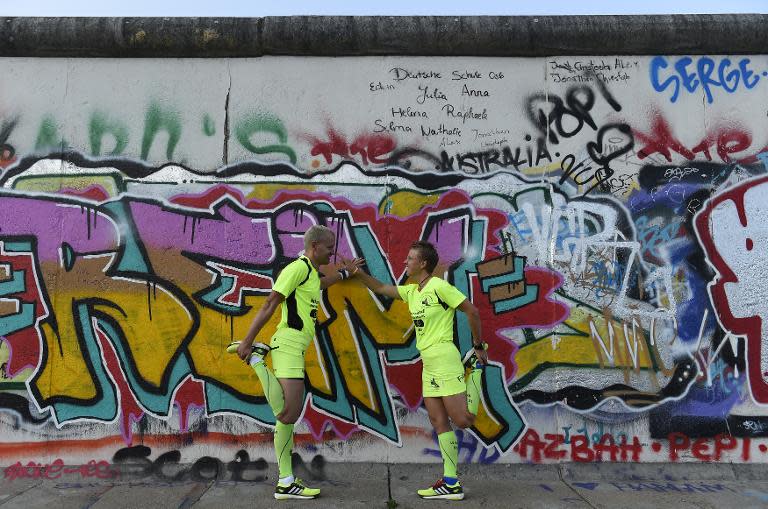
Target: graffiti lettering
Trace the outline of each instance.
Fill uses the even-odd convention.
[[[733,93],[742,84],[746,90],[754,88],[760,80],[760,73],[749,68],[751,62],[750,58],[741,58],[737,64],[733,64],[729,58],[722,57],[717,65],[712,58],[704,56],[698,57],[695,62],[691,57],[682,57],[673,63],[674,70],[672,75],[664,79],[660,77],[662,70],[667,69],[670,64],[664,56],[656,56],[651,60],[650,69],[650,80],[653,87],[657,92],[663,92],[671,87],[670,103],[676,102],[681,92],[693,93],[700,87],[704,90],[708,103],[712,104],[713,100],[712,88],[719,88],[728,93]],[[688,70],[692,63],[696,70]],[[716,73],[716,79],[712,75]]]

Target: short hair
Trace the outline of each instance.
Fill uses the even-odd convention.
[[[306,231],[304,238],[304,246],[305,250],[308,250],[313,242],[318,242],[325,239],[335,238],[335,234],[333,230],[325,226],[319,225],[314,225]]]
[[[434,245],[426,241],[421,240],[413,243],[410,247],[410,249],[417,250],[421,259],[426,262],[426,270],[431,274],[437,265],[439,257]]]

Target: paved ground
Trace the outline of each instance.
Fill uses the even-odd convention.
[[[123,467],[112,480],[93,477],[97,470],[66,468],[46,471],[44,475],[55,479],[32,478],[36,471],[28,469],[23,475],[7,476],[0,484],[0,508],[190,508],[203,509],[224,507],[228,509],[269,507],[294,508],[408,508],[457,506],[492,508],[661,508],[737,508],[768,507],[768,467],[759,465],[655,464],[477,465],[464,465],[462,479],[467,495],[463,502],[421,501],[414,491],[430,483],[441,474],[441,465],[331,464],[305,472],[313,485],[323,489],[322,497],[314,501],[275,501],[272,496],[275,466],[264,464],[235,476],[231,465],[220,469],[219,477],[250,479],[241,481],[203,479],[217,475],[215,470],[194,469],[180,464],[157,471]]]

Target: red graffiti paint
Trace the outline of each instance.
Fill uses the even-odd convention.
[[[332,163],[334,155],[347,159],[355,159],[358,155],[364,164],[385,164],[388,160],[388,156],[396,149],[396,141],[393,136],[385,134],[361,134],[350,142],[330,125],[327,129],[325,140],[312,136],[308,137],[311,144],[310,155],[315,156],[321,155],[328,165]]]
[[[744,182],[710,199],[695,219],[695,231],[709,261],[720,275],[708,286],[714,309],[724,328],[736,335],[747,336],[747,371],[752,397],[759,403],[768,404],[768,386],[761,369],[762,347],[763,349],[761,327],[763,318],[757,315],[743,318],[738,318],[733,314],[726,289],[729,284],[739,283],[738,277],[719,252],[714,242],[711,221],[712,212],[724,202],[731,201],[736,209],[742,226],[748,225],[745,206],[745,193],[754,187],[768,183],[768,177],[758,177]],[[762,256],[762,252],[755,255]]]
[[[0,266],[5,266],[13,274],[22,273],[24,280],[24,290],[17,293],[4,295],[4,299],[14,299],[18,301],[20,310],[22,305],[30,303],[34,304],[34,320],[36,321],[47,315],[40,288],[33,255],[29,253],[13,252],[0,250]],[[40,352],[40,344],[37,332],[34,327],[26,327],[26,328],[7,334],[4,337],[10,348],[10,356],[6,370],[7,376],[12,378],[25,368],[34,368],[38,363]]]
[[[713,438],[709,437],[702,437],[692,440],[683,433],[674,432],[668,436],[669,448],[669,460],[674,462],[680,458],[680,451],[690,451],[695,458],[703,462],[720,461],[724,451],[728,451],[735,450],[738,446],[738,441],[734,436],[723,434],[719,434]],[[749,458],[749,449],[750,441],[748,438],[743,441],[744,448],[742,452],[742,458]]]
[[[331,417],[319,411],[312,405],[308,403],[303,416],[303,420],[307,425],[314,440],[319,441],[326,439],[338,439],[345,440],[349,438],[352,434],[360,429],[357,425]]]
[[[399,382],[395,386],[397,391],[400,395],[404,404],[410,409],[414,410],[420,406],[422,402],[421,371],[421,360],[412,365],[386,365],[386,372],[388,380]]]
[[[67,188],[63,188],[58,191],[59,193],[99,202],[105,201],[111,197],[108,192],[102,185],[91,185],[81,189]]]
[[[586,435],[571,435],[567,444],[563,434],[545,434],[542,440],[539,434],[533,429],[529,429],[518,444],[515,449],[523,459],[529,459],[535,463],[539,463],[545,460],[569,460],[575,462],[616,461],[639,461],[641,453],[643,449],[638,437],[633,437],[631,441],[623,440],[618,443],[608,434],[604,435],[598,443],[592,444]]]
[[[126,378],[120,366],[120,362],[107,337],[99,327],[95,328],[97,340],[99,341],[106,368],[111,375],[117,386],[119,405],[120,430],[126,444],[131,446],[133,437],[132,432],[132,423],[139,421],[144,414],[144,412],[134,397]]]
[[[187,431],[189,424],[188,420],[190,410],[197,408],[205,408],[204,386],[202,382],[195,380],[191,378],[187,378],[179,387],[176,392],[174,398],[175,404],[179,411],[180,417],[180,427],[182,431]]]
[[[752,146],[752,135],[746,131],[737,128],[720,126],[709,130],[702,140],[693,147],[689,148],[677,138],[668,122],[660,113],[656,113],[653,118],[653,123],[650,133],[645,133],[633,128],[633,134],[637,141],[644,143],[643,147],[636,153],[641,160],[658,153],[665,157],[668,161],[672,161],[672,154],[676,153],[689,160],[695,160],[700,153],[708,162],[713,160],[712,148],[723,162],[733,162],[732,154],[744,152]],[[742,163],[750,163],[756,161],[756,156],[761,150],[735,160]]]
[[[221,271],[221,275],[225,277],[232,278],[233,282],[231,290],[226,294],[220,298],[220,302],[235,306],[240,306],[242,301],[243,290],[256,289],[270,290],[272,285],[272,279],[262,275],[228,266],[216,263],[211,263],[215,268]]]
[[[113,468],[108,462],[91,460],[85,464],[77,466],[65,466],[63,459],[57,459],[49,464],[30,461],[24,466],[20,461],[4,469],[4,479],[11,481],[19,479],[59,479],[65,474],[78,474],[83,478],[111,479],[118,476],[119,472]]]
[[[514,450],[524,459],[537,463],[548,461],[599,462],[639,462],[643,453],[662,456],[656,461],[678,462],[684,455],[691,455],[701,462],[721,461],[727,451],[736,451],[741,444],[740,458],[746,462],[750,457],[751,440],[747,438],[741,439],[725,434],[720,434],[714,437],[706,437],[692,438],[683,433],[674,432],[667,435],[667,446],[665,451],[662,441],[644,445],[637,436],[632,437],[622,436],[618,439],[609,433],[604,434],[597,442],[585,435],[570,435],[567,441],[563,434],[544,434],[543,438],[533,429],[529,428]]]

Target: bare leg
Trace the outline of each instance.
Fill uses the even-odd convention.
[[[278,378],[283,391],[285,404],[283,410],[276,416],[279,421],[288,424],[292,424],[297,421],[303,408],[305,383],[303,379]]]
[[[443,404],[453,424],[460,428],[468,428],[474,425],[475,419],[475,415],[469,412],[467,405],[466,392],[454,395],[441,397]]]
[[[436,397],[425,397],[424,400],[431,422],[436,431],[439,445],[444,465],[444,477],[451,478],[457,478],[458,446],[456,436],[451,427],[449,421],[449,415],[444,404],[444,398]]]

